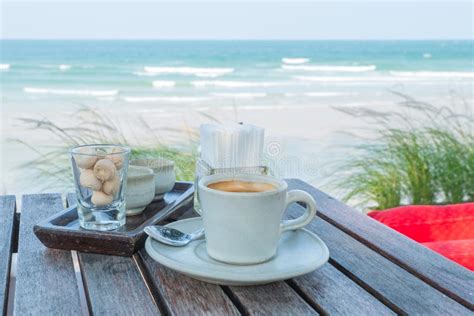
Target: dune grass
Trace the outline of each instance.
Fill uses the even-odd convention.
[[[394,111],[382,112],[367,108],[349,109],[338,109],[349,115],[364,120],[369,126],[370,134],[376,136],[370,139],[360,138],[360,143],[352,147],[353,154],[338,163],[338,171],[333,184],[344,192],[344,200],[359,207],[375,209],[384,209],[405,204],[422,204],[457,203],[474,200],[474,119],[472,105],[465,102],[454,104],[448,107],[438,107],[415,100],[406,95],[394,92],[400,96],[403,100]]]
[[[19,139],[9,140],[23,145],[31,149],[32,159],[19,167],[25,175],[23,178],[28,180],[24,187],[35,187],[35,191],[55,191],[64,192],[73,188],[72,176],[68,151],[72,147],[83,144],[96,144],[107,143],[127,145],[132,148],[130,159],[141,158],[162,158],[174,160],[177,180],[190,181],[194,180],[195,160],[198,144],[198,131],[186,128],[178,130],[164,129],[158,130],[151,128],[143,118],[138,117],[136,122],[126,122],[140,127],[140,136],[125,135],[119,122],[112,119],[105,112],[85,106],[81,106],[72,116],[66,128],[46,118],[19,118],[20,124],[33,133],[48,133],[51,137],[50,143],[58,144],[39,147]],[[164,138],[173,140],[165,142]],[[141,136],[146,134],[146,139]],[[167,136],[163,137],[164,132]]]

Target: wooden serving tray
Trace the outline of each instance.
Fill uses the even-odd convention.
[[[131,256],[144,246],[146,235],[143,230],[146,226],[155,224],[167,218],[176,213],[182,213],[192,207],[194,190],[193,183],[189,182],[177,182],[172,191],[165,194],[163,199],[155,201],[149,204],[142,214],[127,217],[125,225],[117,230],[111,231],[98,231],[86,230],[80,227],[78,219],[77,206],[73,205],[70,207],[41,222],[34,226],[34,232],[38,239],[47,247],[51,248],[112,255],[127,256]]]

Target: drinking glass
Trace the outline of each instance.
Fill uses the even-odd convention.
[[[129,147],[119,145],[105,144],[94,144],[74,147],[70,150],[71,160],[77,198],[77,208],[80,226],[85,229],[106,231],[116,229],[124,225],[126,220],[125,205],[125,191],[130,149]]]

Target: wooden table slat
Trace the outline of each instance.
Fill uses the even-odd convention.
[[[367,246],[375,250],[417,276],[455,300],[474,310],[474,273],[421,245],[365,215],[355,210],[302,181],[297,179],[291,179],[287,181],[291,188],[305,190],[318,201],[319,216],[336,226]]]
[[[121,315],[156,315],[160,313],[157,305],[155,305],[138,268],[132,257],[122,257],[83,253],[78,253],[79,262],[84,283],[87,288],[88,298],[93,314],[100,315],[106,314]],[[68,194],[67,198],[68,206],[77,203],[75,194]]]
[[[197,315],[201,314],[236,315],[287,314],[310,315],[324,314],[345,315],[391,315],[395,313],[459,315],[471,315],[474,283],[474,274],[410,240],[301,181],[289,180],[290,189],[303,189],[315,197],[320,211],[319,216],[306,227],[320,236],[328,246],[331,257],[330,262],[314,272],[288,281],[250,287],[220,286],[195,280],[156,263],[143,249],[132,258],[78,253],[79,262],[91,312],[95,314],[133,315],[153,315],[162,313],[173,315]],[[59,314],[76,315],[82,313],[80,295],[70,251],[46,249],[34,235],[32,228],[38,221],[63,209],[61,197],[57,194],[23,195],[21,223],[19,229],[17,272],[13,314]],[[15,196],[0,196],[0,260],[0,280],[0,310],[4,314],[12,248],[12,236],[15,230]],[[290,218],[295,218],[303,212],[301,206],[295,204],[290,207],[286,215]],[[68,199],[75,197],[69,194]]]
[[[239,302],[243,306],[244,314],[253,315],[318,315],[320,314],[307,303],[287,284],[281,281],[269,284],[257,286],[239,287],[236,286],[228,287],[232,294]]]
[[[386,258],[366,246],[322,219],[317,217],[306,227],[320,236],[328,246],[331,259],[360,282],[365,285],[366,289],[390,306],[394,310],[411,314],[433,314],[458,315],[471,314],[469,310],[462,305],[443,294]],[[292,205],[287,213],[294,219],[304,211],[300,205]]]
[[[2,315],[6,313],[8,297],[8,291],[10,275],[11,259],[13,243],[14,221],[15,218],[16,202],[15,196],[10,195],[6,196],[0,196],[0,314]]]
[[[313,272],[291,280],[290,283],[309,300],[316,304],[326,313],[332,315],[394,315],[394,312],[363,289],[329,263]]]
[[[352,280],[327,263],[321,268],[309,274],[293,280],[292,282],[299,292],[303,294],[315,310],[320,310],[324,313],[344,314],[346,312],[356,315],[378,314],[379,315],[393,315],[394,313],[387,307],[352,281]],[[252,313],[259,309],[279,314],[291,311],[292,305],[288,304],[284,306],[280,306],[276,301],[271,299],[271,296],[276,295],[282,297],[286,297],[286,301],[290,300],[303,314],[307,309],[307,304],[302,304],[302,300],[289,290],[291,289],[282,282],[277,282],[278,286],[266,285],[261,286],[256,289],[252,287],[228,287],[229,294],[235,298],[247,313]],[[199,216],[195,211],[187,212],[180,219]],[[261,294],[259,288],[263,289]],[[270,294],[270,298],[266,297]]]
[[[186,287],[191,285],[195,287],[210,288],[220,296],[227,292],[244,314],[254,315],[257,314],[287,314],[310,315],[317,315],[318,313],[309,305],[289,286],[284,282],[276,282],[268,285],[245,287],[236,287],[234,286],[221,288],[221,287],[195,280],[166,268],[155,262],[147,255],[144,249],[140,253],[147,265],[152,265],[152,268],[157,270],[151,272],[156,276],[157,271],[161,271],[160,276],[164,282],[160,284],[161,290],[167,292],[172,291],[168,296],[164,294],[166,301],[175,300],[176,295],[182,294],[182,289],[174,289],[175,285],[171,283],[163,283],[167,281],[182,283],[181,287]],[[187,308],[194,306],[197,314],[206,310],[195,304],[200,303],[201,299],[197,300],[193,299],[192,301],[186,301]],[[168,307],[175,313],[180,314],[186,311],[179,308],[184,308],[184,306],[177,308],[175,306]],[[186,218],[198,216],[196,213],[185,212],[184,217]],[[214,304],[214,293],[210,304]],[[222,296],[226,301],[231,302],[228,298]],[[225,311],[215,311],[218,314]]]
[[[123,257],[83,253],[78,253],[84,283],[87,288],[91,308],[93,315],[156,315],[160,314],[158,307],[154,303],[145,283],[138,270],[137,266],[131,257]]]
[[[39,194],[37,195],[24,195],[22,201],[21,221],[19,231],[19,239],[16,283],[14,303],[14,314],[19,315],[77,315],[82,313],[78,290],[71,253],[67,251],[48,249],[39,241],[33,233],[33,227],[38,221],[63,209],[62,200],[60,194]]]
[[[166,309],[166,313],[173,315],[200,315],[204,314],[215,315],[241,315],[236,307],[224,292],[220,286],[199,281],[178,273],[159,264],[152,259],[144,249],[138,252],[148,273],[155,289],[159,294]]]

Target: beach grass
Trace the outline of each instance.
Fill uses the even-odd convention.
[[[337,174],[332,184],[344,192],[344,200],[354,205],[368,209],[385,209],[405,204],[433,204],[458,203],[474,200],[473,180],[474,176],[474,118],[471,107],[464,102],[444,107],[437,107],[430,104],[418,101],[406,95],[394,92],[404,100],[398,104],[397,110],[385,112],[381,112],[366,108],[350,109],[338,109],[351,116],[364,120],[369,124],[373,139],[361,138],[359,144],[353,146],[353,155],[339,161]]]

